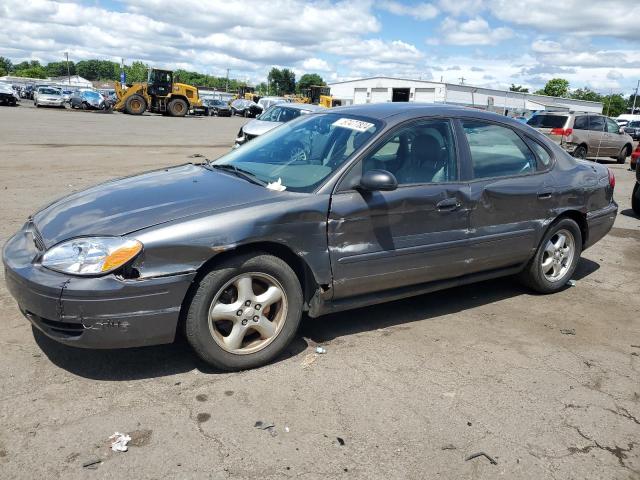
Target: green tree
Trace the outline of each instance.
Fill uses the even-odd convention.
[[[147,81],[148,75],[148,66],[140,61],[135,61],[129,66],[125,66],[126,79],[127,83],[142,82]]]
[[[68,72],[67,67],[67,61],[60,61],[58,62],[50,62],[44,67],[49,77],[58,77],[67,76]],[[75,75],[75,65],[72,61],[68,62],[69,72],[70,75]]]
[[[569,81],[565,79],[559,78],[553,78],[547,82],[544,88],[534,93],[539,94],[556,97],[567,97],[569,93]]]
[[[25,61],[18,64],[14,66],[14,70],[12,74],[19,77],[40,78],[47,78],[48,76],[46,71],[44,67],[36,60],[30,61]]]
[[[582,100],[593,101],[598,102],[602,101],[602,95],[601,95],[585,86],[584,88],[580,88],[571,93],[571,98]]]
[[[528,93],[529,91],[529,89],[525,87],[519,85],[511,84],[509,90],[515,92],[519,92]]]
[[[608,116],[612,117],[616,117],[621,114],[626,113],[627,109],[627,102],[622,94],[613,94],[602,97],[603,107],[603,113]]]
[[[13,65],[11,60],[5,57],[0,56],[0,76],[8,75],[13,69]]]
[[[318,86],[322,86],[326,85],[326,84],[321,76],[315,73],[306,74],[302,75],[297,83],[298,93],[309,87],[314,85]]]
[[[274,95],[281,95],[293,93],[295,92],[296,85],[294,72],[286,68],[281,70],[275,67],[271,69],[268,75],[269,89],[269,94]]]
[[[119,78],[119,65],[114,62],[103,60],[92,59],[90,60],[85,60],[77,62],[75,66],[76,68],[76,74],[88,80],[114,80]]]

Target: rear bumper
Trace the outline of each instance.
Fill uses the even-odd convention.
[[[70,276],[51,271],[33,262],[35,248],[29,231],[24,229],[8,241],[3,251],[3,260],[5,267],[5,279],[8,289],[27,319],[47,336],[63,344],[88,348],[114,348],[131,347],[169,343],[174,339],[182,302],[196,273],[149,279],[126,280],[113,275],[93,278],[85,278]]]
[[[618,205],[612,201],[610,205],[602,209],[587,213],[588,236],[584,246],[584,249],[588,248],[607,235],[613,226],[618,210]]]

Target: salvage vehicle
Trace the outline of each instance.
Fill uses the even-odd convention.
[[[239,146],[252,139],[265,133],[282,124],[290,121],[304,114],[311,113],[315,111],[323,110],[323,107],[308,104],[280,103],[269,108],[253,120],[244,125],[240,130],[235,141],[235,145]],[[301,143],[295,150],[303,151],[303,147]]]
[[[575,157],[580,159],[603,157],[610,157],[614,159],[620,164],[624,164],[632,150],[633,140],[616,121],[602,115],[593,113],[561,112],[545,112],[533,115],[527,122],[528,125],[540,131]]]
[[[619,210],[613,198],[615,178],[606,166],[573,158],[546,136],[512,119],[492,113],[453,106],[389,103],[336,108],[301,116],[212,161],[169,167],[112,181],[68,195],[33,214],[3,248],[6,285],[26,318],[46,335],[64,344],[90,348],[116,348],[170,343],[181,330],[199,357],[219,369],[236,370],[258,367],[277,358],[294,338],[303,312],[313,317],[512,274],[538,293],[560,292],[572,277],[583,250],[600,240],[611,228]],[[290,139],[311,138],[305,157],[287,158]]]
[[[254,118],[262,112],[262,109],[254,102],[249,100],[243,99],[237,99],[232,101],[230,105],[232,115],[238,115],[249,118]]]
[[[103,96],[96,91],[88,90],[76,91],[70,98],[69,103],[70,107],[74,109],[76,108],[84,110],[102,110],[108,107]]]
[[[19,100],[19,97],[13,89],[11,85],[6,83],[0,82],[0,104],[15,106]]]
[[[631,121],[624,127],[623,127],[625,132],[630,136],[631,136],[633,140],[640,140],[640,120],[634,120],[636,121]]]
[[[37,109],[42,106],[47,106],[60,107],[64,108],[65,100],[61,90],[53,87],[39,87],[34,94],[34,105]]]
[[[210,116],[231,117],[232,113],[231,108],[228,103],[221,100],[216,99],[212,99],[205,102]]]

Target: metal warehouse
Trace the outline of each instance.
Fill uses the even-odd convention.
[[[597,113],[603,113],[603,103],[509,91],[466,85],[388,77],[372,77],[333,83],[329,84],[332,96],[344,105],[369,103],[404,102],[447,103],[484,109],[511,116],[544,110],[551,111],[583,111]]]

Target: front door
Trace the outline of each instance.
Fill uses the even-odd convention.
[[[451,124],[448,120],[422,120],[400,128],[388,135],[381,144],[356,165],[351,174],[357,178],[364,172],[375,169],[388,171],[396,176],[399,186],[395,191],[365,192],[350,188],[338,189],[332,198],[328,229],[328,237],[334,281],[334,299],[459,276],[464,272],[466,253],[465,241],[468,227],[468,184],[459,181],[458,157]]]
[[[468,273],[490,270],[518,265],[528,260],[537,247],[540,236],[547,223],[555,200],[552,177],[548,170],[551,165],[551,155],[543,146],[531,139],[526,140],[508,126],[479,120],[465,120],[461,121],[471,158],[473,179],[470,183],[470,194],[472,205],[470,216],[470,244],[468,264]]]

